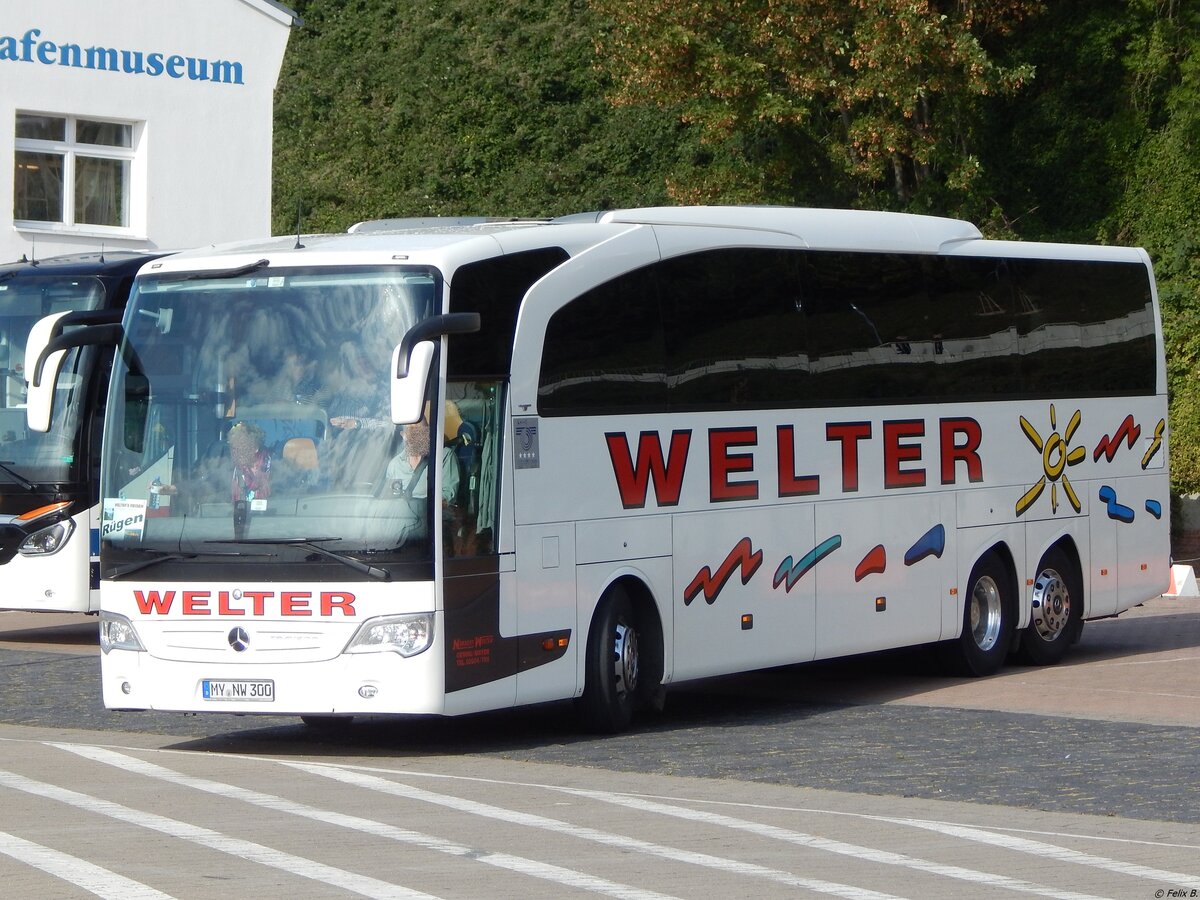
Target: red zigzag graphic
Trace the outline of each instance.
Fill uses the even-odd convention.
[[[1112,462],[1123,439],[1127,441],[1127,446],[1131,448],[1139,437],[1141,430],[1140,426],[1136,425],[1132,415],[1127,415],[1111,439],[1107,434],[1101,439],[1093,451],[1093,462],[1098,461],[1101,455],[1106,456],[1108,462]]]
[[[751,539],[745,536],[734,547],[719,568],[715,577],[708,566],[703,567],[686,589],[683,596],[685,606],[689,605],[702,591],[708,604],[713,604],[719,594],[735,571],[740,566],[742,570],[741,581],[745,586],[763,562],[763,551],[753,551]]]

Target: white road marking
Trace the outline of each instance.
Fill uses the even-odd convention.
[[[873,819],[933,831],[966,840],[992,845],[1027,854],[1081,865],[1148,880],[1169,884],[1174,888],[1200,891],[1200,877],[1110,859],[1012,835],[1000,834],[972,826],[953,825],[913,819],[869,816]]]
[[[331,825],[345,828],[494,866],[517,873],[625,900],[677,900],[670,896],[617,883],[563,867],[508,854],[486,852],[431,836],[360,817],[324,810],[276,796],[182,773],[125,754],[94,746],[47,742],[47,745],[129,772],[212,794]]]
[[[137,810],[95,797],[34,780],[0,769],[0,786],[57,801],[87,812],[155,831],[176,838],[365,896],[385,900],[437,900],[430,895],[333,867],[204,828],[144,811]]]
[[[76,857],[4,832],[0,832],[0,852],[12,858],[106,900],[174,900],[171,896],[141,883]]]

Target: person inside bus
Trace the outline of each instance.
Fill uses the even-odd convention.
[[[184,512],[196,510],[203,504],[221,501],[222,492],[231,502],[265,500],[271,495],[272,455],[264,445],[264,432],[252,423],[238,421],[230,428],[226,441],[215,444],[213,449],[198,461],[190,476],[173,483],[152,486],[153,493],[179,497],[179,502],[186,505]]]
[[[427,467],[431,444],[431,431],[427,419],[406,425],[403,430],[403,443],[399,451],[388,464],[385,475],[386,480],[390,483],[393,496],[403,496],[421,500],[428,495]],[[447,446],[442,449],[441,461],[442,498],[445,503],[453,504],[458,494],[460,479],[459,465],[453,447]]]
[[[233,467],[231,486],[231,499],[235,502],[241,500],[264,500],[270,496],[271,454],[264,445],[264,432],[255,424],[238,421],[230,430],[228,438],[230,457]]]

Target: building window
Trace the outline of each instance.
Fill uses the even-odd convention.
[[[131,166],[135,157],[133,124],[64,116],[16,112],[14,219],[17,223],[43,224],[91,229],[96,227],[130,228],[129,207]]]

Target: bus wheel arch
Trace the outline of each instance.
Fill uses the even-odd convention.
[[[1034,665],[1050,665],[1058,663],[1063,657],[1069,645],[1078,641],[1083,625],[1083,612],[1084,598],[1081,566],[1076,548],[1069,539],[1063,539],[1046,550],[1039,561],[1034,575],[1030,607],[1030,621],[1019,637],[1018,652],[1022,661]]]
[[[601,733],[616,733],[628,727],[636,710],[642,708],[661,709],[665,690],[662,684],[665,653],[661,621],[649,590],[636,578],[624,577],[610,584],[597,604],[587,634],[584,691],[575,704],[582,723],[588,730]]]
[[[980,677],[992,674],[1002,666],[1012,646],[1018,610],[1015,568],[1011,554],[1005,545],[999,543],[981,554],[972,567],[963,600],[962,628],[958,638],[940,644],[944,662],[957,674]]]

